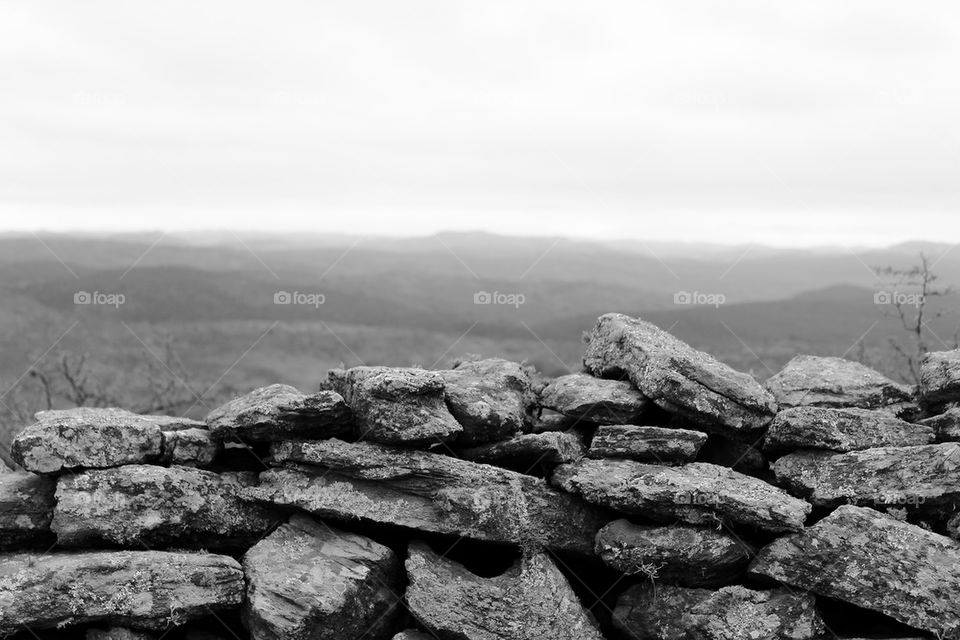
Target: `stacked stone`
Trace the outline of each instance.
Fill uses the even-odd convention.
[[[918,394],[855,362],[799,355],[764,386],[644,321],[608,313],[588,333],[583,371],[536,384],[523,366],[500,359],[468,361],[446,371],[369,366],[332,371],[314,395],[280,384],[256,390],[213,411],[203,423],[101,408],[43,413],[17,437],[11,454],[24,471],[0,476],[0,635],[118,639],[207,638],[382,640],[751,639],[832,637],[836,622],[850,635],[960,637],[960,543],[954,540],[960,491],[960,425],[960,352],[929,355]]]

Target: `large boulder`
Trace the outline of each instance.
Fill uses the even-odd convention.
[[[629,640],[686,640],[689,620],[685,615],[716,592],[708,589],[680,587],[648,581],[630,587],[619,596],[613,614],[613,625]]]
[[[955,604],[960,589],[960,543],[867,508],[843,505],[813,526],[801,532],[780,538],[761,550],[749,569],[752,575],[767,577],[789,585],[884,614],[913,627],[929,631],[941,638],[960,639],[960,609]]]
[[[960,499],[960,443],[945,443],[910,447],[887,447],[837,454],[820,451],[800,451],[783,456],[774,463],[772,467],[778,483],[817,506],[834,507],[845,503],[879,507],[888,507],[929,510],[950,505]]]
[[[328,385],[340,393],[353,410],[360,439],[387,444],[413,445],[430,444],[453,439],[463,433],[463,428],[449,411],[445,401],[445,379],[437,372],[414,368],[398,368],[361,366],[345,370],[331,370],[328,375]]]
[[[726,468],[707,463],[692,463],[675,467],[647,464],[628,460],[606,459],[596,460],[586,459],[579,462],[558,466],[552,477],[552,483],[568,491],[582,495],[587,501],[628,514],[635,514],[666,522],[676,519],[693,524],[741,524],[775,532],[801,529],[811,507],[808,503],[760,480]]]
[[[756,591],[738,585],[724,587],[693,606],[685,615],[682,624],[686,627],[688,640],[819,640],[824,637],[826,627],[817,610],[814,595],[807,593],[797,593],[783,588],[772,590]]]
[[[245,625],[254,640],[384,640],[390,637],[399,606],[402,589],[400,561],[394,552],[366,537],[338,530],[300,515],[295,516],[249,550],[242,560],[248,587],[243,613]]]
[[[24,473],[0,473],[0,550],[4,550],[39,544],[47,544],[51,542],[50,526],[55,502],[54,495],[56,483],[53,479]]]
[[[240,499],[239,495],[244,486],[256,480],[252,474],[217,473],[186,467],[163,467],[147,465],[131,465],[114,469],[96,470],[61,476],[56,491],[57,502],[51,527],[61,547],[79,547],[102,543],[139,547],[169,545],[232,549],[246,547],[276,525],[276,517],[266,509]]]
[[[940,406],[948,402],[960,401],[960,348],[948,351],[932,352],[925,354],[921,361],[920,370],[919,396],[921,401],[925,406],[932,407]]]
[[[292,438],[322,438],[349,433],[352,429],[352,414],[344,399],[336,392],[327,390],[308,395],[289,385],[275,384],[254,390],[215,409],[207,416],[206,422],[213,435],[221,439],[234,437],[244,442],[264,442]]]
[[[153,461],[160,457],[162,449],[162,429],[156,417],[138,415],[122,409],[81,407],[76,409],[43,411],[36,414],[37,423],[26,427],[15,437],[11,450],[12,458],[26,470],[38,473],[52,473],[79,468],[102,468]]]
[[[782,408],[806,406],[877,409],[881,408],[899,415],[914,411],[911,389],[905,385],[899,384],[863,364],[841,358],[806,355],[798,355],[791,359],[782,370],[767,380],[766,385]]]
[[[20,631],[24,627],[41,629],[101,621],[130,627],[161,630],[220,610],[238,607],[244,598],[244,577],[239,563],[230,557],[203,553],[185,553],[154,551],[113,551],[39,554],[24,553],[0,556],[0,636]]]
[[[457,440],[464,445],[477,444],[504,439],[518,432],[523,428],[533,401],[533,395],[530,378],[520,364],[501,359],[494,358],[482,360],[461,362],[455,369],[436,371],[443,379],[447,407],[464,429]]]
[[[624,458],[647,462],[657,462],[663,464],[693,461],[708,437],[706,433],[698,431],[650,426],[620,425],[607,425],[598,427],[591,442],[587,455],[594,458]]]
[[[518,561],[502,575],[488,578],[477,576],[458,563],[444,558],[422,543],[412,543],[405,566],[410,581],[406,594],[407,606],[419,622],[438,638],[471,640],[604,640],[595,622],[583,607],[564,576],[546,553],[536,552]]]
[[[774,399],[757,381],[747,374],[736,371],[707,354],[697,350],[650,323],[620,314],[607,314],[600,317],[592,331],[586,338],[587,344],[583,363],[591,373],[601,377],[628,377],[643,394],[665,409],[702,425],[711,426],[719,431],[737,433],[756,431],[770,422],[776,410]]]
[[[637,419],[651,403],[631,382],[624,380],[611,380],[599,378],[583,373],[575,373],[555,378],[542,390],[539,401],[541,406],[558,412],[569,417],[605,424],[625,424]]]
[[[348,443],[333,439],[327,441],[278,443],[272,449],[274,463],[289,467],[262,472],[259,486],[246,489],[249,499],[287,507],[297,507],[320,517],[351,521],[356,520],[401,526],[413,530],[462,536],[478,540],[516,544],[535,544],[592,555],[594,535],[609,518],[602,511],[569,494],[555,490],[537,478],[496,467],[457,459],[444,455],[367,443]]]
[[[931,427],[905,422],[884,411],[854,408],[835,408],[803,406],[792,408],[779,412],[767,431],[763,447],[765,452],[775,455],[802,448],[822,449],[844,452],[889,446],[907,446],[928,444],[934,441],[935,433]]]
[[[458,450],[458,455],[464,459],[503,466],[518,467],[523,471],[527,471],[542,464],[549,464],[553,465],[578,460],[584,457],[587,451],[583,434],[575,430],[561,432],[549,432],[521,434],[506,440]]]
[[[625,574],[648,578],[657,582],[692,587],[714,587],[732,583],[745,571],[754,550],[733,535],[711,527],[697,527],[681,525],[659,526],[633,524],[621,519],[606,525],[598,534],[596,540],[596,553],[605,564]]]

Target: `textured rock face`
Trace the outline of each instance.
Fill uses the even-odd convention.
[[[334,370],[329,373],[329,384],[343,395],[355,414],[357,431],[361,439],[388,444],[429,444],[452,439],[461,434],[463,429],[446,407],[443,377],[437,372],[411,368],[369,367],[364,366],[343,370]]]
[[[802,448],[824,449],[840,452],[846,452],[886,446],[908,446],[930,444],[936,435],[931,427],[903,421],[886,412],[863,409],[844,409],[817,407],[796,407],[779,412],[767,432],[764,443],[764,451],[774,455]]]
[[[244,484],[253,480],[241,474],[221,474],[185,467],[162,467],[146,465],[131,465],[114,469],[90,471],[60,478],[56,492],[57,502],[51,527],[62,547],[75,547],[106,542],[123,546],[198,545],[210,548],[230,548],[257,540],[277,522],[269,511],[241,500],[238,495]]]
[[[435,636],[430,634],[414,630],[406,630],[393,636],[392,640],[436,640]]]
[[[815,607],[815,597],[810,594],[794,593],[785,589],[766,591],[756,591],[740,586],[730,586],[719,590],[691,608],[685,616],[683,623],[687,628],[687,637],[691,640],[752,640],[762,638],[766,640],[812,640],[822,638],[826,628]]]
[[[952,407],[941,414],[924,419],[919,421],[920,424],[933,428],[936,433],[936,442],[953,442],[960,441],[960,407]]]
[[[587,450],[583,436],[574,430],[565,432],[549,432],[519,435],[504,441],[459,450],[458,454],[463,458],[477,462],[519,466],[527,470],[541,463],[556,464],[578,460],[584,457]]]
[[[148,416],[140,416],[121,409],[83,408],[39,412],[36,416],[37,423],[25,428],[14,440],[11,452],[13,459],[25,469],[37,473],[53,473],[76,468],[102,468],[150,461],[159,458],[162,444],[161,429],[156,420]]]
[[[707,440],[707,434],[697,431],[649,426],[619,425],[600,426],[595,433],[588,452],[589,457],[600,458],[624,458],[647,462],[669,463],[678,462],[688,462],[694,460],[701,447]]]
[[[802,495],[814,505],[832,507],[844,503],[914,509],[932,509],[936,507],[951,504],[960,497],[960,443],[946,443],[911,447],[888,447],[838,454],[813,451],[801,451],[786,455],[775,462],[772,467],[778,482],[797,495]]]
[[[811,509],[810,505],[758,479],[707,463],[691,463],[677,468],[625,460],[605,459],[584,461],[558,466],[551,481],[565,490],[582,495],[587,501],[629,514],[636,514],[659,520],[671,521],[677,519],[693,524],[715,524],[719,521],[743,524],[774,532],[800,529]]]
[[[277,505],[297,507],[320,517],[385,523],[428,532],[462,535],[473,539],[517,544],[531,543],[592,555],[594,535],[610,517],[576,497],[551,489],[540,479],[507,470],[432,453],[406,450],[368,443],[332,441],[279,443],[273,446],[274,461],[299,467],[262,472],[259,486],[244,491],[250,499]]]
[[[400,563],[393,551],[365,537],[341,531],[298,515],[246,552],[243,564],[248,585],[247,600],[244,606],[244,622],[254,640],[386,640],[390,636],[402,592]]]
[[[707,589],[689,588],[648,583],[631,586],[618,598],[613,617],[614,624],[629,640],[687,640],[688,620],[684,615],[716,592]]]
[[[174,465],[194,466],[202,468],[209,467],[223,448],[222,442],[216,438],[205,428],[190,428],[174,431],[162,431],[162,454],[160,460],[161,464]]]
[[[342,397],[333,391],[322,391],[308,396],[290,385],[275,384],[260,388],[233,400],[212,411],[205,419],[210,430],[217,438],[235,437],[245,442],[266,442],[288,438],[325,438],[350,432],[352,428],[352,414]]]
[[[554,640],[604,640],[593,620],[583,608],[566,579],[546,554],[536,553],[518,562],[502,575],[491,578],[476,576],[459,564],[443,558],[421,542],[410,546],[406,567],[410,582],[407,592],[407,604],[412,614],[437,637],[467,640],[540,640],[546,638]]]
[[[556,378],[543,389],[539,403],[544,407],[559,412],[570,417],[606,424],[624,424],[635,420],[650,404],[648,399],[628,381],[600,379],[584,373],[575,373]]]
[[[685,526],[659,526],[635,525],[626,520],[617,520],[602,528],[596,539],[596,552],[605,564],[625,574],[651,578],[657,582],[692,587],[715,587],[733,582],[744,572],[752,556],[753,550],[733,536],[713,528]]]
[[[92,629],[87,631],[86,636],[86,640],[153,640],[154,636],[148,633],[137,631],[122,627],[113,627],[106,630],[98,630]]]
[[[960,348],[949,351],[932,352],[925,354],[921,362],[919,393],[921,400],[925,405],[934,406],[949,402],[960,401]]]
[[[463,444],[477,444],[503,439],[523,429],[533,398],[530,378],[519,364],[501,359],[487,359],[462,363],[452,370],[438,371],[444,381],[447,407],[464,429],[457,440]]]
[[[160,629],[208,614],[215,610],[239,606],[243,599],[244,579],[239,563],[227,556],[151,551],[98,552],[0,555],[0,635],[23,630],[22,626],[40,629],[87,622],[103,621],[120,625],[151,629]]]
[[[840,358],[805,355],[799,355],[792,358],[782,370],[767,381],[766,385],[782,408],[805,406],[878,409],[883,408],[899,414],[913,409],[911,391],[909,387],[897,383],[860,363]]]
[[[803,532],[781,538],[762,549],[750,568],[752,574],[772,578],[787,584],[882,613],[911,626],[937,634],[944,638],[960,638],[960,610],[956,606],[956,595],[960,590],[960,543],[866,508],[845,505]]]
[[[0,550],[10,549],[38,543],[49,543],[50,533],[49,526],[53,514],[55,481],[48,478],[18,473],[0,473]]]
[[[773,397],[749,375],[735,371],[707,354],[699,351],[649,323],[620,314],[607,314],[600,317],[587,339],[584,364],[591,372],[601,377],[616,377],[625,373],[642,393],[660,406],[700,424],[714,426],[717,430],[738,433],[759,429],[769,423],[777,409]]]

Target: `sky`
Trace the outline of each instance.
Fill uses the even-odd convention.
[[[523,0],[378,0],[166,2],[9,0],[0,5],[0,230],[234,229],[411,235],[451,230],[720,243],[758,242],[787,246],[827,244],[881,245],[909,239],[960,242],[960,73],[960,5],[951,2],[821,1],[532,2]]]

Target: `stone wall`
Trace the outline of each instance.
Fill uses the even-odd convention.
[[[906,388],[859,364],[837,358],[798,356],[764,386],[640,319],[608,313],[586,337],[583,371],[545,381],[516,363],[492,359],[465,362],[450,370],[368,367],[331,371],[319,390],[309,395],[282,384],[258,389],[213,411],[204,422],[91,408],[43,412],[17,436],[10,453],[21,469],[0,472],[0,634],[16,638],[386,640],[591,639],[960,638],[960,407],[960,351],[929,354],[919,389]]]

